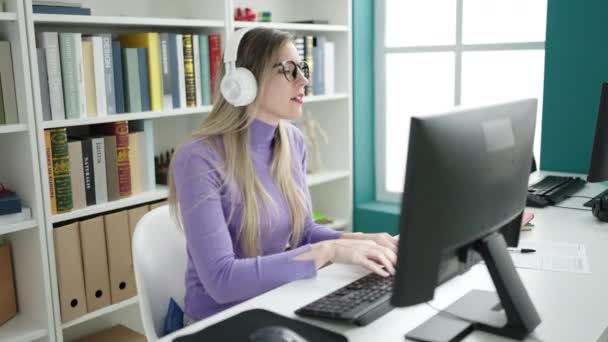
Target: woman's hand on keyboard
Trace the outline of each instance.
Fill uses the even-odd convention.
[[[341,238],[344,239],[369,240],[373,241],[382,246],[386,247],[390,249],[395,253],[397,253],[398,247],[398,243],[399,239],[398,235],[394,237],[386,233],[361,233],[344,233]]]
[[[353,239],[343,238],[345,239],[330,240],[321,242],[321,244],[326,244],[330,246],[330,255],[329,260],[335,263],[343,263],[360,265],[382,276],[387,276],[396,272],[394,266],[396,263],[397,257],[395,252],[390,248],[379,244],[373,240],[365,239]]]

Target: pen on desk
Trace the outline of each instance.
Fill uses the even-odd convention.
[[[510,248],[509,251],[514,252],[519,252],[523,254],[529,253],[533,253],[537,251],[536,250],[531,248],[524,248],[518,249],[514,248]]]

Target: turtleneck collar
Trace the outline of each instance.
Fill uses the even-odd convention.
[[[270,148],[273,142],[274,136],[278,125],[273,125],[262,121],[258,119],[254,119],[250,126],[250,143],[252,147],[257,148]]]

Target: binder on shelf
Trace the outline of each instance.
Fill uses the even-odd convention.
[[[57,273],[57,280],[59,291],[59,297],[61,317],[62,322],[70,321],[79,317],[87,313],[86,299],[81,251],[80,244],[79,224],[76,222],[60,227],[54,228],[53,231]]]
[[[133,208],[128,210],[128,215],[129,227],[130,239],[132,242],[135,229],[135,228],[140,219],[150,210],[148,204]]]
[[[0,326],[15,316],[17,312],[16,294],[15,289],[14,276],[12,262],[10,244],[6,243],[0,245]]]
[[[130,342],[147,342],[146,337],[122,325],[117,325],[110,328],[105,329],[95,333],[87,336],[79,340],[79,342],[111,342],[115,341]]]
[[[104,221],[102,215],[97,217],[80,222],[80,240],[81,244],[86,298],[88,313],[102,308],[111,304],[110,286],[106,242],[106,237],[104,227]]]
[[[109,214],[104,216],[104,222],[107,245],[109,276],[110,274],[110,291],[112,303],[117,303],[134,296],[136,293],[131,252],[131,247],[129,235],[129,229],[128,214],[126,210]]]

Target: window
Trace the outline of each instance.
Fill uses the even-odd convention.
[[[544,65],[544,48],[547,0],[381,0],[375,2],[376,20],[375,44],[376,102],[376,178],[377,199],[384,201],[398,201],[402,192],[406,161],[410,117],[442,112],[461,105],[472,106],[501,102],[526,97],[539,98],[537,113],[534,153],[538,161],[540,157],[540,136]]]

